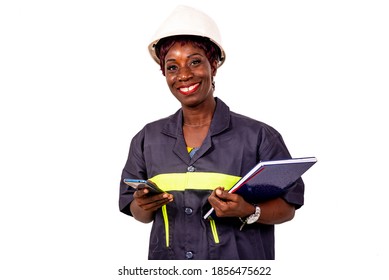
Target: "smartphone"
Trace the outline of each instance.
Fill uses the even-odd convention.
[[[159,188],[156,184],[149,180],[135,179],[123,179],[124,183],[133,188],[137,190],[138,190],[146,188],[149,190],[149,194],[156,194],[164,192],[164,191]]]

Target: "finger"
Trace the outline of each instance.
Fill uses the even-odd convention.
[[[215,190],[213,191],[212,192],[208,198],[209,204],[210,202],[213,207],[213,204],[217,203],[217,201],[221,200],[216,196],[215,192],[217,191]]]
[[[149,190],[145,188],[143,189],[139,189],[134,192],[134,198],[140,198],[146,196],[149,192]]]
[[[142,206],[143,209],[149,211],[154,211],[158,209],[164,205],[165,205],[173,201],[173,197],[172,196],[170,197],[169,195],[169,198],[164,198],[159,200],[155,200],[143,205]]]
[[[238,200],[238,196],[235,194],[230,193],[222,189],[216,189],[215,191],[215,195],[220,199],[226,201],[236,201]]]
[[[222,187],[217,187],[217,188],[213,190],[210,196],[210,197],[214,198],[219,199],[217,193],[219,193],[223,191],[225,189]]]
[[[173,196],[172,194],[164,193],[162,194],[158,194],[150,196],[151,195],[143,195],[139,197],[135,198],[136,201],[139,206],[143,208],[147,207],[148,208],[152,208],[155,206],[153,205],[159,206],[163,205],[172,201],[173,201]]]
[[[211,205],[215,210],[220,209],[224,209],[226,202],[222,200],[217,196],[216,197],[215,190],[208,198],[208,200]]]

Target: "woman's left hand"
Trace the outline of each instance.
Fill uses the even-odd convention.
[[[237,194],[229,193],[225,191],[223,187],[217,187],[211,194],[208,199],[209,202],[214,209],[215,212],[218,217],[246,217],[255,212],[255,207],[251,204],[245,201],[241,196]]]

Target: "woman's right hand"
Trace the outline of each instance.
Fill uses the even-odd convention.
[[[149,190],[145,188],[138,190],[134,193],[134,200],[137,205],[144,210],[153,212],[160,208],[162,206],[168,203],[173,201],[173,195],[171,194],[166,193],[162,193],[154,195],[149,195]]]
[[[149,195],[149,191],[145,188],[136,191],[133,196],[134,198],[130,206],[131,212],[136,219],[142,222],[147,223],[152,221],[153,219],[154,212],[164,205],[173,201],[173,194],[163,193],[153,195]]]

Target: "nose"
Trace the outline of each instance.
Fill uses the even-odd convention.
[[[191,69],[189,67],[185,66],[180,68],[177,76],[178,76],[179,81],[186,81],[192,78],[193,76]]]

